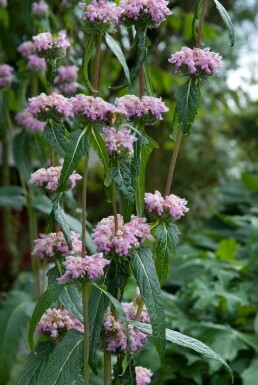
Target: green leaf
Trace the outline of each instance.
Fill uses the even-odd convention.
[[[145,89],[147,93],[149,96],[153,96],[154,95],[153,91],[153,87],[152,87],[150,71],[149,66],[148,60],[146,60],[144,64],[144,69],[145,85]]]
[[[155,270],[155,266],[152,258],[152,254],[149,248],[140,248],[140,249],[132,251],[129,262],[142,296],[150,318],[153,331],[153,337],[156,348],[162,361],[165,351],[165,317],[163,304],[161,291],[158,277]]]
[[[47,289],[41,296],[38,300],[38,301],[33,312],[32,317],[30,321],[28,336],[28,342],[33,353],[34,351],[34,334],[36,327],[42,316],[45,312],[51,305],[57,301],[61,294],[65,286],[58,283],[55,283],[50,285]]]
[[[135,195],[135,193],[131,184],[131,171],[130,162],[126,161],[117,161],[117,164],[111,167],[111,176],[118,188],[129,201],[129,202],[134,203]]]
[[[135,205],[128,200],[126,196],[122,193],[120,194],[121,196],[122,214],[125,222],[129,222],[131,218],[131,216],[134,212]]]
[[[130,357],[122,355],[121,354],[118,358],[116,365],[114,365],[114,376],[115,380],[114,381],[114,385],[137,385],[136,378],[136,374],[134,360]],[[124,367],[126,363],[126,367],[124,369]]]
[[[246,369],[241,373],[241,377],[243,381],[243,385],[253,385],[257,382],[258,372],[258,359],[256,358],[254,359],[253,359],[247,369]]]
[[[129,69],[127,65],[126,60],[122,51],[118,43],[112,36],[107,33],[105,35],[105,39],[107,44],[112,51],[115,55],[119,61],[123,68],[129,87],[131,86],[130,74]]]
[[[64,157],[67,145],[67,143],[65,137],[65,133],[66,131],[64,125],[60,122],[56,122],[52,120],[49,120],[45,127],[43,132],[44,136],[48,142],[59,156]]]
[[[16,210],[21,211],[23,207],[26,203],[26,198],[24,194],[24,190],[21,187],[17,186],[3,186],[5,187],[0,187],[0,206],[3,207],[8,207]]]
[[[228,13],[221,3],[217,0],[214,0],[216,7],[222,18],[227,28],[228,33],[231,44],[231,47],[234,46],[234,41],[235,37],[234,26]]]
[[[26,181],[28,181],[32,172],[32,167],[30,153],[28,150],[28,136],[26,132],[22,131],[14,137],[12,146],[12,150],[15,163],[16,167],[17,167],[20,174],[24,179]]]
[[[188,134],[196,116],[199,103],[200,95],[199,79],[189,78],[187,82],[180,87],[179,92],[177,96],[177,106],[176,106],[178,114],[178,120],[182,127],[184,134]]]
[[[228,238],[230,239],[225,239],[220,241],[218,245],[218,250],[217,248],[216,254],[219,258],[225,261],[234,262],[235,262],[235,258],[238,250],[241,245],[233,238]]]
[[[192,32],[194,40],[196,40],[197,36],[196,25],[197,20],[199,20],[199,15],[202,3],[202,1],[201,0],[197,0],[196,3],[192,24]]]
[[[27,324],[32,313],[34,304],[30,296],[22,292],[14,291],[9,294],[7,299],[2,306],[0,312],[0,328],[1,332],[0,347],[0,385],[7,385],[9,378],[17,352],[18,346],[19,346],[24,328]]]
[[[67,332],[64,338],[55,347],[48,360],[45,370],[41,372],[38,382],[38,384],[43,385],[49,385],[51,382],[51,385],[76,385],[83,384],[83,381],[81,384],[81,371],[83,363],[83,335],[75,330],[72,330]]]
[[[91,92],[97,92],[93,87],[89,79],[89,63],[92,57],[95,50],[95,45],[96,37],[95,35],[91,35],[88,40],[83,58],[83,64],[82,64],[85,81],[86,85]]]
[[[122,298],[124,290],[130,276],[130,269],[128,260],[125,259],[120,257],[116,258],[113,257],[110,264],[109,263],[109,268],[107,272],[107,275],[105,280],[105,284],[109,293],[120,301]]]
[[[40,376],[45,369],[47,362],[52,351],[53,351],[54,345],[52,342],[46,342],[39,344],[36,348],[36,354],[30,353],[27,359],[26,364],[18,380],[17,385],[37,385],[39,384],[38,380]]]
[[[234,377],[231,369],[224,359],[206,345],[200,341],[180,333],[166,328],[166,340],[174,343],[181,346],[189,348],[203,355],[208,358],[214,359],[224,365],[230,374],[233,380]],[[151,325],[134,321],[128,321],[135,326],[144,333],[152,335],[153,333]]]
[[[106,147],[104,141],[98,132],[92,128],[92,136],[91,134],[93,148],[95,149],[98,154],[98,155],[102,162],[104,167],[105,176],[104,183],[105,186],[108,187],[111,185],[111,178],[109,164],[108,151],[107,153]]]
[[[53,211],[55,219],[60,226],[61,229],[63,233],[65,239],[67,243],[70,250],[72,249],[72,245],[70,232],[70,228],[66,220],[66,217],[63,208],[63,194],[55,193],[51,194],[51,199],[53,207]]]
[[[83,138],[87,131],[87,127],[83,131],[78,129],[70,134],[69,141],[65,155],[63,165],[57,189],[58,192],[66,191],[69,179],[69,178],[76,168],[82,155],[85,155],[85,144]]]
[[[168,276],[170,263],[172,256],[176,254],[176,245],[178,241],[178,236],[180,232],[178,228],[174,223],[170,223],[166,224],[165,222],[161,222],[155,229],[155,233],[157,241],[156,242],[156,247],[155,251],[156,257],[156,269],[159,279],[161,286],[165,282]]]
[[[138,140],[136,143],[136,147],[135,156],[133,161],[133,165],[132,165],[135,169],[134,173],[136,174],[134,185],[134,190],[136,205],[136,211],[138,216],[142,216],[144,209],[144,195],[145,191],[146,171],[148,160],[153,150],[159,148],[158,144],[151,138],[145,134],[144,137],[144,141],[142,141],[137,144]]]

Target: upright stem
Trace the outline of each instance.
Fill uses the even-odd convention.
[[[182,137],[182,129],[180,128],[178,133],[176,141],[174,150],[172,156],[169,171],[164,195],[165,197],[169,195],[170,193],[171,188],[172,184],[174,171],[177,158],[181,141]]]
[[[83,369],[84,379],[84,385],[89,385],[89,372],[90,374],[89,367],[89,301],[90,287],[87,282],[83,282],[82,287],[82,295],[83,311],[84,331],[84,365]]]
[[[111,366],[112,368],[111,361],[111,354],[107,351],[107,347],[105,345],[104,356],[104,385],[111,385],[112,381],[112,373]]]
[[[140,317],[144,306],[144,301],[142,296],[141,299],[141,300],[139,305],[137,311],[135,319],[136,321],[140,321]]]
[[[112,183],[112,203],[114,219],[115,230],[115,234],[117,234],[118,228],[118,217],[116,201],[116,186],[114,180]]]
[[[198,33],[196,43],[196,48],[200,48],[202,32],[204,20],[205,15],[206,11],[207,5],[208,0],[203,0],[201,13],[199,25],[198,29]]]
[[[100,65],[101,47],[101,35],[98,35],[96,41],[96,49],[95,62],[94,79],[93,84],[93,88],[96,90],[98,90],[99,78]],[[96,92],[92,94],[95,96],[96,96],[97,92]]]
[[[145,92],[145,79],[144,64],[142,64],[139,74],[139,95],[140,99],[144,96]]]
[[[86,253],[86,230],[87,206],[87,186],[88,166],[88,160],[89,159],[85,158],[84,167],[83,177],[82,196],[82,258],[85,257]]]

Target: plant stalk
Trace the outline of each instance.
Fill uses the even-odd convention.
[[[83,281],[82,286],[82,295],[83,311],[84,331],[84,364],[83,368],[84,380],[84,385],[89,385],[89,373],[90,375],[89,366],[89,301],[90,287],[88,283]]]
[[[85,158],[84,165],[83,179],[82,192],[82,258],[84,258],[86,254],[86,228],[87,208],[87,187],[88,167],[88,160],[89,159]]]
[[[139,305],[137,311],[135,319],[136,321],[140,321],[141,314],[144,306],[144,301],[142,296],[141,299],[141,300]]]
[[[98,90],[99,80],[100,64],[101,48],[101,35],[98,35],[96,41],[96,46],[95,63],[94,75],[93,88],[96,90]],[[98,91],[93,93],[93,96],[96,96]]]
[[[164,197],[168,196],[170,193],[171,188],[172,184],[175,166],[177,159],[178,154],[181,141],[182,137],[182,128],[180,127],[177,137],[174,150],[172,156],[169,170],[167,179],[166,186],[165,190]]]
[[[201,13],[200,20],[198,28],[198,31],[196,43],[196,48],[200,48],[201,42],[202,31],[203,27],[205,14],[206,12],[207,4],[208,0],[203,0]]]
[[[104,385],[111,385],[112,381],[112,369],[111,358],[111,354],[107,351],[107,347],[105,343],[104,358]]]
[[[117,234],[118,228],[118,216],[116,200],[116,186],[114,180],[112,183],[112,204],[114,219],[115,231],[115,235]]]
[[[144,96],[145,92],[145,76],[144,65],[143,63],[140,69],[139,76],[139,95],[140,99]]]

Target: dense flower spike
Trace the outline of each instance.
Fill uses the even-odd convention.
[[[113,32],[115,25],[119,23],[119,21],[122,11],[119,6],[118,8],[115,3],[111,1],[101,0],[97,1],[93,0],[91,4],[80,3],[80,7],[83,9],[84,13],[82,22],[83,28],[87,33],[99,34],[103,34],[107,32]]]
[[[6,88],[10,87],[13,80],[13,76],[14,68],[7,64],[3,64],[1,65],[0,66],[0,91],[2,88]]]
[[[218,53],[210,52],[210,48],[201,49],[197,48],[191,49],[187,47],[183,47],[182,50],[172,55],[168,62],[172,63],[175,67],[176,71],[180,71],[184,75],[192,75],[204,77],[210,76],[218,73],[218,70],[222,63],[221,57]]]
[[[167,6],[169,2],[164,0],[121,0],[119,7],[123,10],[122,17],[122,21],[128,25],[137,24],[144,24],[150,27],[158,26],[165,20],[166,16],[171,15],[172,13]]]
[[[162,113],[168,112],[168,109],[164,103],[162,102],[161,98],[150,97],[148,96],[144,96],[140,99],[133,95],[127,95],[116,99],[115,103],[117,107],[126,112],[129,119],[139,121],[146,124],[154,124],[158,120],[162,120]]]
[[[68,330],[75,329],[84,334],[84,328],[81,322],[70,314],[66,309],[60,310],[62,309],[48,309],[41,318],[41,319],[36,328],[36,331],[38,334],[50,336],[56,338]]]
[[[148,239],[153,240],[150,230],[149,226],[145,223],[147,219],[143,218],[139,218],[135,216],[131,216],[131,221],[128,223],[124,223],[123,218],[119,213],[118,215],[118,230],[116,234],[115,231],[114,217],[110,216],[101,220],[96,227],[92,235],[93,241],[97,246],[99,252],[108,252],[113,251],[119,255],[123,256],[127,256],[130,250],[135,247],[138,247],[144,243]]]
[[[17,49],[19,53],[20,53],[23,58],[27,58],[35,53],[34,43],[31,41],[25,41],[25,42],[19,45]]]
[[[37,256],[39,259],[50,258],[56,256],[60,256],[65,257],[71,255],[78,254],[81,252],[82,246],[81,242],[79,239],[80,235],[75,233],[71,231],[70,235],[71,237],[72,247],[71,251],[69,248],[62,232],[46,234],[39,234],[40,238],[35,240],[35,245],[31,255]]]
[[[46,62],[44,58],[41,58],[36,55],[31,55],[29,56],[28,57],[27,68],[32,71],[34,72],[38,72],[46,70]]]
[[[92,123],[108,123],[113,113],[115,113],[116,109],[112,104],[105,102],[102,98],[90,96],[87,96],[83,94],[79,94],[74,97],[70,99],[71,103],[71,107],[73,115],[83,124]]]
[[[48,4],[47,4],[43,1],[38,1],[40,2],[36,2],[32,3],[32,15],[38,17],[44,17],[48,16]]]
[[[164,212],[164,216],[168,214],[174,219],[178,219],[185,214],[184,213],[189,211],[189,208],[186,207],[187,201],[173,194],[170,195],[163,198],[160,193],[161,192],[155,191],[155,194],[145,193],[144,202],[145,200],[147,212],[151,213],[153,212],[160,217]]]
[[[70,65],[72,66],[63,66],[59,67],[57,71],[57,75],[54,80],[54,82],[56,86],[60,92],[66,95],[70,95],[75,93],[77,89],[77,83],[76,83],[78,76],[78,67],[74,65]]]
[[[130,134],[130,130],[126,129],[122,129],[118,131],[114,127],[103,128],[103,133],[101,135],[106,145],[107,151],[113,156],[119,159],[127,159],[133,156],[134,151],[133,144],[137,139],[136,137]]]
[[[28,133],[42,132],[45,126],[45,122],[40,121],[34,118],[34,116],[26,109],[16,115],[15,119],[19,126],[25,129]]]
[[[49,32],[39,33],[38,35],[33,37],[34,45],[35,50],[38,56],[46,58],[48,60],[54,60],[62,58],[65,54],[66,53],[66,49],[70,47],[70,42],[66,39],[66,35],[62,34],[57,35],[53,35]]]
[[[98,253],[91,256],[79,257],[81,256],[68,256],[64,262],[65,267],[66,271],[64,275],[58,279],[59,283],[64,283],[70,280],[79,280],[87,278],[87,279],[92,280],[96,279],[104,275],[104,267],[110,263],[110,261],[104,258],[102,253]]]
[[[28,183],[33,184],[37,186],[46,188],[48,190],[52,190],[53,192],[57,188],[61,173],[62,169],[61,165],[56,167],[50,167],[47,169],[42,168],[33,173]],[[80,175],[75,172],[73,172],[69,179],[70,186],[68,187],[74,188],[76,184],[76,181],[82,179]]]
[[[117,321],[110,311],[106,312],[104,317],[103,332],[103,338],[105,338],[106,343],[108,352],[117,354],[122,352],[123,354],[126,350],[127,344],[126,330],[123,324],[119,319]],[[131,354],[135,353],[144,346],[147,342],[147,335],[143,333],[136,328],[129,324],[128,329],[130,344],[130,352]]]
[[[139,366],[135,368],[136,372],[136,385],[146,385],[150,384],[151,380],[151,378],[153,374],[149,369]]]
[[[35,97],[29,99],[28,111],[32,114],[38,119],[42,121],[46,121],[47,119],[62,120],[67,120],[71,114],[71,105],[70,100],[61,95],[56,93],[52,93],[51,95],[46,95],[45,93],[41,93],[39,96]]]

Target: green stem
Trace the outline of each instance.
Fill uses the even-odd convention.
[[[87,208],[87,187],[88,167],[88,160],[89,159],[85,158],[84,167],[83,177],[82,196],[82,258],[85,257],[86,253],[86,228]]]
[[[140,321],[140,317],[144,306],[144,301],[142,296],[140,302],[140,303],[138,307],[135,319],[136,321]]]
[[[104,356],[104,385],[111,385],[112,381],[112,369],[111,358],[111,354],[107,351],[107,347],[105,345]]]
[[[143,63],[140,69],[139,78],[139,93],[140,99],[144,96],[145,92],[145,76],[144,69],[144,65]]]
[[[196,48],[200,48],[201,42],[202,31],[203,27],[204,19],[206,11],[207,5],[208,0],[203,0],[202,7],[202,9],[200,19],[198,30],[197,38],[196,43]]]
[[[116,201],[116,186],[114,180],[112,183],[112,203],[114,219],[115,230],[115,234],[117,233],[118,229],[118,215]]]
[[[82,295],[83,311],[84,331],[84,364],[83,368],[84,380],[84,385],[89,385],[89,301],[90,287],[88,283],[83,281],[82,286]]]
[[[101,35],[98,35],[96,41],[96,49],[95,60],[95,64],[94,69],[95,67],[94,73],[93,89],[98,90],[99,80],[100,65],[101,47]],[[95,92],[94,91],[93,96],[97,96],[97,92]]]
[[[172,184],[174,171],[177,158],[181,141],[182,137],[182,130],[180,126],[180,128],[177,137],[174,150],[172,156],[169,170],[168,175],[165,191],[164,195],[165,197],[169,195],[170,193],[171,188]]]

